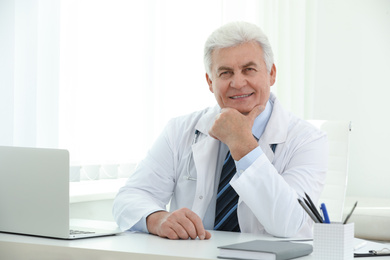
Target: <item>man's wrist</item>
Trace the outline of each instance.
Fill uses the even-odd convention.
[[[157,211],[150,214],[150,215],[146,217],[146,225],[149,233],[153,234],[157,234],[157,228],[160,224],[162,220],[169,212],[165,211]]]
[[[238,161],[235,161],[237,172],[240,175],[258,159],[263,153],[263,152],[259,145],[258,147],[257,147],[245,156]]]
[[[247,142],[241,142],[234,145],[229,146],[229,149],[232,156],[235,161],[239,161],[240,160],[249,153],[258,147],[258,145],[257,141],[253,136],[253,140],[251,140]]]

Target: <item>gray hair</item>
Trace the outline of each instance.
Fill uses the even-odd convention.
[[[207,74],[211,77],[212,58],[212,54],[215,49],[219,49],[233,47],[247,42],[254,41],[258,43],[261,47],[263,51],[263,58],[265,62],[267,69],[269,74],[274,63],[274,58],[272,48],[267,37],[259,27],[253,24],[245,22],[231,22],[219,28],[212,33],[207,40],[205,44],[204,51],[204,63],[205,69]]]

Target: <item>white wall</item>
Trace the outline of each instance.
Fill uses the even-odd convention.
[[[349,179],[347,196],[357,196],[390,198],[390,115],[390,57],[390,0],[321,0],[319,4],[317,39],[317,43],[314,109],[314,119],[351,120],[353,125],[353,130],[351,134]]]

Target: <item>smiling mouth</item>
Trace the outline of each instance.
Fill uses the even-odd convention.
[[[236,99],[249,97],[250,96],[254,94],[252,93],[249,94],[236,96],[229,97],[232,99]]]

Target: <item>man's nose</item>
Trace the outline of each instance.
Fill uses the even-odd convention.
[[[246,76],[240,73],[236,73],[236,75],[235,73],[231,79],[230,86],[230,87],[234,88],[239,89],[243,87],[247,84]]]

